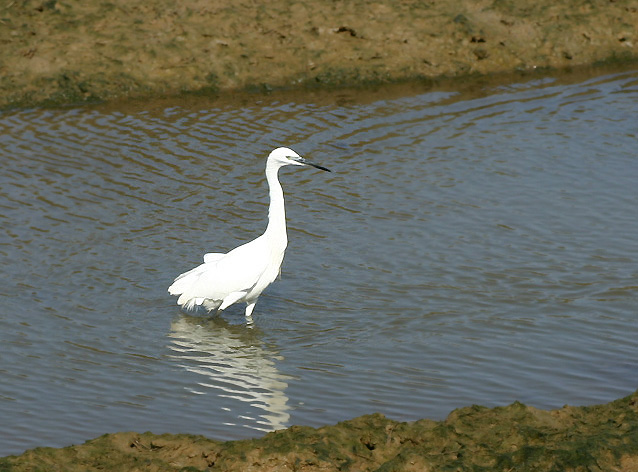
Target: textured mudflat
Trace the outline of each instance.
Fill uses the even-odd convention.
[[[21,455],[0,459],[0,471],[88,471],[107,470],[152,471],[206,470],[215,471],[321,471],[335,470],[352,471],[455,471],[459,470],[512,471],[638,471],[638,391],[628,397],[603,405],[584,407],[567,407],[551,411],[539,410],[519,403],[491,409],[475,406],[455,410],[443,421],[422,420],[411,423],[396,422],[378,414],[368,415],[318,429],[297,426],[268,434],[261,439],[221,442],[199,436],[126,433],[108,434],[80,445],[60,449],[40,448],[28,451]]]
[[[384,82],[418,78],[428,79],[546,68],[562,68],[613,60],[630,61],[637,58],[638,4],[629,0],[590,2],[537,0],[368,2],[359,0],[345,2],[276,0],[270,2],[203,0],[114,0],[107,2],[85,2],[77,0],[7,0],[0,5],[0,107],[15,105],[57,104],[128,97],[156,97],[196,91],[227,93],[234,90],[353,85],[369,82]]]

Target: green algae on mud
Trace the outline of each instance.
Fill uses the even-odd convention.
[[[87,471],[110,470],[145,471],[283,471],[289,470],[318,471],[334,470],[353,471],[506,471],[638,471],[638,390],[631,395],[607,404],[582,407],[566,406],[558,410],[544,411],[517,402],[505,407],[490,408],[475,406],[455,410],[443,421],[420,420],[408,423],[394,421],[379,414],[368,415],[321,428],[295,426],[268,434],[259,439],[220,442],[200,436],[142,433],[125,433],[107,434],[80,445],[58,449],[37,448],[20,455],[0,459],[0,471]]]
[[[0,5],[0,108],[100,101],[131,97],[160,97],[201,90],[231,92],[237,90],[356,85],[362,83],[489,74],[541,68],[564,69],[612,59],[632,61],[638,58],[638,9],[632,0],[594,2],[538,0],[508,0],[486,1],[467,0],[380,2],[354,0],[347,2],[326,2],[315,0],[274,0],[265,4],[242,1],[228,3],[221,0],[112,0],[108,2],[83,2],[79,0],[15,0]]]

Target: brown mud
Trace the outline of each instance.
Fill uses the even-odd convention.
[[[638,390],[631,395],[607,404],[583,407],[566,406],[558,410],[544,411],[518,403],[492,409],[476,406],[454,410],[444,421],[421,420],[408,423],[397,422],[378,414],[368,415],[317,429],[297,426],[268,434],[259,439],[220,442],[200,436],[126,432],[105,435],[80,445],[58,449],[38,448],[19,455],[0,459],[0,471],[99,471],[108,470],[145,471],[358,471],[557,471],[638,471]]]
[[[0,107],[77,103],[137,97],[158,98],[189,92],[226,94],[240,90],[294,89],[392,82],[413,79],[427,80],[549,68],[558,69],[614,61],[635,61],[638,57],[638,4],[633,0],[457,0],[347,1],[331,0],[273,0],[268,2],[207,0],[121,0],[99,1],[65,0],[0,0]]]

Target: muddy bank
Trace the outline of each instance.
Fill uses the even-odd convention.
[[[543,68],[562,68],[613,60],[632,61],[637,58],[638,7],[632,0],[605,0],[596,2],[537,0],[454,1],[410,0],[399,2],[276,0],[267,3],[250,1],[186,0],[177,3],[169,0],[112,0],[108,2],[84,2],[77,0],[7,0],[0,3],[0,107],[79,102],[119,98],[168,96],[184,92],[225,92],[237,90],[351,85],[368,82],[386,82],[413,78],[430,79]]]
[[[140,433],[108,434],[80,445],[60,449],[40,448],[28,451],[21,455],[0,459],[0,471],[86,471],[109,470],[148,471],[208,470],[213,471],[325,471],[332,470],[355,471],[425,471],[429,470],[544,471],[638,471],[638,390],[631,395],[608,404],[585,407],[564,407],[558,410],[544,411],[518,403],[493,409],[477,406],[456,409],[443,421],[422,420],[411,423],[396,422],[378,414],[369,415],[317,429],[297,426],[268,434],[260,439],[223,442],[211,440],[201,436]]]

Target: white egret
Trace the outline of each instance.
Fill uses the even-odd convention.
[[[223,310],[234,303],[246,302],[245,316],[250,319],[258,297],[277,277],[280,273],[287,241],[284,195],[278,176],[279,169],[287,165],[304,166],[308,165],[326,171],[331,170],[306,160],[291,149],[280,147],[270,153],[267,160],[265,173],[269,188],[270,199],[267,228],[261,236],[226,253],[208,253],[204,255],[204,263],[193,269],[178,276],[168,290],[171,295],[178,295],[177,304],[190,311],[200,306],[208,311]]]

